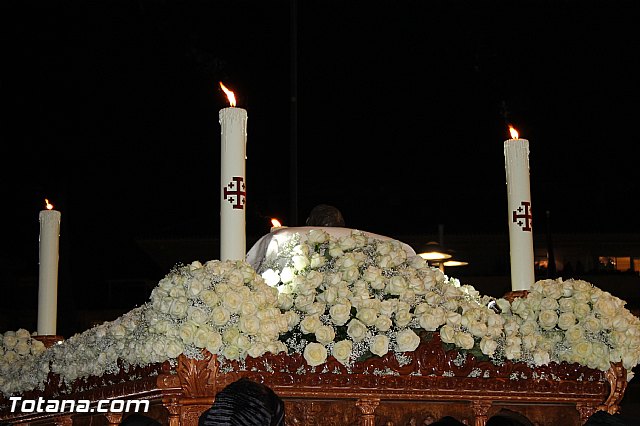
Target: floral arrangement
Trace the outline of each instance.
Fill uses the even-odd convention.
[[[295,234],[274,258],[269,259],[256,271],[244,261],[212,261],[175,267],[154,289],[147,303],[114,320],[94,327],[46,350],[25,330],[4,333],[0,353],[0,391],[6,396],[43,387],[49,372],[58,373],[63,384],[81,378],[117,372],[123,365],[141,366],[164,361],[175,362],[180,354],[201,360],[203,348],[225,360],[241,360],[270,353],[301,353],[309,366],[321,366],[330,355],[348,368],[361,359],[394,353],[399,360],[410,355],[430,332],[438,332],[446,348],[470,353],[498,364],[508,360],[536,366],[567,361],[606,371],[612,362],[621,362],[632,378],[631,369],[640,362],[640,320],[625,309],[623,301],[581,280],[545,280],[534,283],[527,296],[513,301],[482,296],[471,286],[448,277],[418,256],[408,257],[400,242],[373,239],[357,231],[337,239],[318,229],[305,235]]]

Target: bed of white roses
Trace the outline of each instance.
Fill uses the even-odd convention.
[[[391,352],[401,357],[411,353],[421,342],[421,333],[437,331],[447,348],[470,352],[498,364],[508,360],[535,366],[564,361],[606,371],[612,362],[621,362],[632,378],[631,369],[640,362],[640,320],[625,308],[622,300],[581,280],[544,280],[533,284],[527,297],[509,301],[480,295],[473,287],[448,277],[418,256],[408,258],[399,242],[374,240],[357,231],[337,240],[322,231],[312,231],[303,236],[296,235],[280,253],[256,271],[244,261],[212,261],[175,267],[154,289],[148,302],[113,321],[97,326],[46,349],[25,330],[0,334],[0,391],[6,396],[44,387],[49,372],[58,374],[64,384],[77,379],[117,372],[122,365],[140,366],[167,361],[174,362],[180,354],[199,359],[203,348],[223,359],[241,360],[270,353],[300,352],[310,366],[321,366],[331,355],[348,368],[356,361]]]

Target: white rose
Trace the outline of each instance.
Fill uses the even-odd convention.
[[[222,299],[222,305],[228,309],[230,313],[239,313],[244,302],[243,296],[240,292],[234,291],[228,291]]]
[[[334,344],[332,350],[332,354],[337,361],[343,364],[348,364],[352,351],[352,342],[349,340],[343,340]]]
[[[30,346],[27,340],[25,339],[19,339],[14,348],[15,351],[20,355],[24,356],[30,354]]]
[[[406,280],[401,276],[393,276],[389,281],[387,289],[387,293],[394,295],[400,295],[407,290],[408,286]]]
[[[280,280],[285,284],[292,282],[295,276],[294,271],[292,268],[288,267],[284,267],[280,274]]]
[[[414,333],[412,329],[406,329],[399,332],[396,337],[397,345],[397,352],[410,352],[415,350],[418,346],[420,342],[420,337]]]
[[[263,355],[267,352],[267,347],[264,343],[260,342],[254,342],[247,352],[248,355],[254,358],[257,358]]]
[[[473,336],[469,333],[461,331],[457,331],[455,335],[454,339],[456,346],[462,349],[472,349],[475,343]]]
[[[236,360],[240,358],[240,350],[237,346],[233,345],[228,345],[230,346],[225,346],[223,349],[222,354],[225,358],[233,360]]]
[[[204,324],[207,322],[208,318],[208,314],[202,309],[198,307],[194,307],[192,306],[187,309],[187,316],[190,320],[199,325]]]
[[[376,320],[374,326],[380,331],[384,332],[388,331],[391,327],[392,326],[392,322],[390,318],[386,316],[379,316]]]
[[[504,348],[505,353],[505,357],[510,360],[512,360],[520,358],[522,354],[520,345],[509,345]]]
[[[419,317],[419,323],[422,328],[427,331],[433,331],[437,330],[440,325],[444,324],[445,320],[444,321],[443,315],[426,313]]]
[[[520,326],[520,334],[524,336],[539,333],[539,330],[538,323],[534,321],[524,321]]]
[[[296,271],[301,271],[307,268],[310,264],[310,259],[305,256],[298,255],[292,257],[293,266]]]
[[[186,315],[188,306],[189,306],[187,298],[183,296],[173,299],[169,312],[173,317],[178,318],[184,318]]]
[[[578,325],[576,325],[568,328],[565,332],[565,337],[567,341],[571,343],[575,343],[580,341],[583,340],[584,336],[584,332],[582,327]]]
[[[321,244],[326,242],[329,241],[329,234],[322,230],[316,229],[311,229],[307,234],[307,240],[310,245],[312,245]]]
[[[497,306],[500,310],[502,314],[509,314],[511,311],[511,305],[509,301],[503,298],[498,298],[500,299],[496,299],[496,304]]]
[[[311,256],[310,263],[310,267],[314,269],[318,269],[326,264],[326,259],[322,254],[318,253],[313,253]]]
[[[31,337],[31,333],[27,330],[23,328],[19,328],[15,333],[15,336],[19,339],[28,339]]]
[[[225,307],[221,306],[216,306],[212,311],[211,316],[211,320],[215,326],[224,326],[229,322],[230,318],[230,313]]]
[[[272,286],[276,286],[280,281],[280,276],[277,272],[272,269],[268,269],[261,274],[262,277],[265,281],[267,285]]]
[[[533,334],[531,334],[522,337],[522,345],[525,349],[530,350],[536,347],[537,341],[538,340],[537,335]]]
[[[548,365],[550,362],[550,356],[548,352],[543,350],[535,350],[533,354],[534,364],[538,366],[544,365]]]
[[[278,296],[278,307],[283,310],[286,311],[290,310],[293,306],[294,300],[292,295],[291,294],[279,293]]]
[[[468,330],[473,336],[478,337],[482,337],[486,335],[488,330],[486,323],[479,321],[474,321],[467,326]]]
[[[456,332],[454,328],[450,325],[446,324],[441,327],[439,331],[441,341],[445,343],[451,344],[455,342],[455,334]]]
[[[294,302],[294,306],[300,310],[304,312],[306,312],[308,308],[312,305],[316,297],[312,294],[304,295],[300,294],[295,298]]]
[[[200,280],[196,278],[192,278],[188,283],[187,286],[187,296],[192,299],[199,295],[204,289],[204,283]]]
[[[595,315],[591,315],[586,317],[580,321],[580,325],[587,331],[592,333],[596,333],[600,331],[602,328],[602,324],[600,319],[596,318],[596,316]]]
[[[323,345],[318,343],[312,342],[305,347],[303,355],[308,365],[312,366],[316,366],[321,364],[325,362],[327,357],[327,350]]]
[[[335,332],[332,326],[322,325],[317,327],[315,331],[316,340],[323,345],[327,345],[335,339]]]
[[[479,346],[483,354],[490,356],[493,356],[498,345],[496,341],[492,339],[487,337],[483,337],[480,342]]]
[[[575,344],[573,348],[573,351],[578,357],[582,358],[586,358],[585,359],[591,355],[592,351],[592,346],[591,342],[585,341],[580,341]]]
[[[371,326],[374,325],[377,319],[377,313],[375,309],[371,308],[363,308],[358,310],[356,317],[358,319],[367,326]]]
[[[266,337],[267,340],[276,340],[280,332],[280,328],[277,321],[273,320],[269,320],[267,321],[262,321],[260,325],[260,329],[259,334],[262,337]]]
[[[126,330],[123,325],[117,324],[116,324],[111,327],[110,332],[113,336],[119,339],[123,338],[126,334]]]
[[[356,319],[352,319],[347,326],[347,334],[354,342],[358,342],[363,340],[366,336],[368,331],[366,326],[360,321]]]
[[[7,332],[3,338],[3,342],[4,346],[8,349],[10,349],[14,348],[18,341],[17,337],[14,335],[9,335]]]
[[[563,312],[559,315],[558,322],[558,327],[564,330],[566,330],[577,323],[577,320],[573,312]]]
[[[538,321],[542,328],[549,330],[555,327],[558,321],[558,315],[555,310],[544,310],[539,313]]]
[[[413,314],[407,309],[403,309],[398,311],[397,311],[394,317],[394,321],[397,327],[402,328],[403,328],[409,325],[413,318]]]
[[[562,298],[558,300],[559,308],[561,312],[569,312],[573,313],[575,305],[575,300],[571,298]]]
[[[350,319],[351,311],[351,304],[336,304],[330,308],[329,312],[331,317],[332,322],[337,325],[343,325]]]
[[[621,315],[618,316],[614,318],[613,319],[613,329],[617,331],[622,331],[622,332],[626,331],[629,327],[629,320],[625,317]]]
[[[178,331],[180,337],[185,344],[191,344],[198,329],[197,325],[189,321],[187,321],[180,326]]]
[[[576,303],[578,302],[574,303],[574,313],[577,319],[580,320],[591,314],[591,310],[590,306],[586,303]]]
[[[284,315],[286,319],[289,331],[290,330],[291,330],[296,326],[298,325],[300,321],[300,317],[298,313],[294,311],[290,310],[292,311],[285,311]]]
[[[387,354],[389,350],[390,339],[385,335],[376,335],[370,342],[369,348],[372,353],[381,357]]]
[[[302,332],[306,334],[310,334],[315,333],[316,329],[322,325],[320,319],[315,315],[311,315],[305,317],[300,323],[300,328]]]
[[[244,333],[252,335],[256,335],[260,331],[261,325],[261,321],[257,316],[253,315],[244,315],[240,317],[239,326],[240,331]]]

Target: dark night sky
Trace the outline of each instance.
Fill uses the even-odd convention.
[[[3,64],[0,69],[2,156],[2,223],[5,229],[1,255],[3,286],[10,286],[11,271],[37,271],[38,212],[48,197],[62,213],[61,263],[69,280],[89,284],[101,274],[113,278],[138,270],[162,276],[169,271],[153,271],[134,244],[139,237],[212,236],[219,234],[219,110],[227,105],[217,82],[222,81],[236,93],[239,106],[248,109],[247,232],[257,235],[267,232],[271,215],[295,226],[291,199],[295,187],[299,225],[313,205],[323,202],[340,206],[350,226],[388,235],[436,232],[440,223],[451,233],[507,233],[503,141],[508,138],[507,124],[511,122],[530,143],[531,185],[534,220],[550,209],[555,232],[640,232],[638,217],[637,127],[640,63],[637,1],[522,0],[518,1],[305,1],[298,4],[297,142],[298,156],[296,185],[291,184],[292,19],[289,1],[122,0],[4,1],[0,6]]]

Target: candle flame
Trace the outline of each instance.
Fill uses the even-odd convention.
[[[272,218],[271,221],[273,227],[280,227],[282,226],[281,223],[278,219],[274,218]]]
[[[509,131],[512,139],[518,139],[519,135],[519,134],[515,128],[513,126],[509,125]]]
[[[52,210],[54,206],[50,203],[48,199],[45,199],[45,202],[47,210]]]
[[[230,90],[221,82],[220,81],[220,86],[227,96],[228,99],[231,107],[235,107],[236,105],[236,99],[234,93]]]

